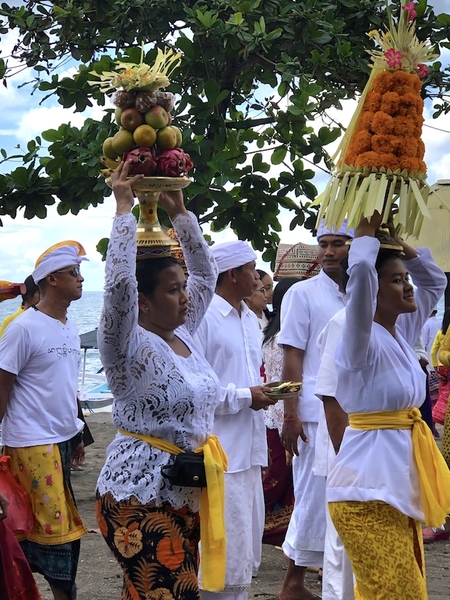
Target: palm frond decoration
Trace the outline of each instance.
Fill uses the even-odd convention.
[[[425,147],[421,138],[423,120],[423,101],[420,93],[423,78],[428,75],[430,69],[423,63],[435,60],[439,56],[428,41],[420,41],[416,34],[416,3],[401,0],[397,22],[392,17],[391,4],[387,5],[389,25],[383,33],[373,30],[368,36],[376,41],[378,48],[368,51],[372,60],[372,70],[350,123],[332,159],[335,165],[326,189],[312,205],[320,205],[318,224],[323,217],[327,226],[339,229],[346,217],[349,227],[355,227],[363,216],[370,218],[376,210],[387,217],[394,202],[399,206],[397,221],[400,232],[417,238],[424,218],[431,218],[427,206],[429,187],[426,182]],[[443,204],[450,210],[443,199]]]

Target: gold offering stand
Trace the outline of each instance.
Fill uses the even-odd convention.
[[[159,177],[145,177],[137,181],[132,188],[138,199],[139,205],[139,215],[136,239],[137,237],[138,254],[137,258],[146,258],[155,257],[163,255],[170,255],[170,250],[172,246],[178,246],[177,242],[166,234],[159,222],[157,211],[157,203],[161,192],[180,190],[188,186],[192,181],[187,177]]]
[[[388,228],[386,227],[381,227],[375,231],[375,236],[380,242],[380,250],[391,250],[402,253],[404,248],[393,239]],[[351,238],[350,240],[346,241],[344,245],[350,246],[352,242]]]
[[[172,247],[178,246],[178,242],[167,235],[159,222],[157,210],[157,203],[161,192],[181,190],[186,187],[191,183],[191,179],[187,177],[156,177],[144,177],[133,184],[132,189],[138,199],[139,205],[139,214],[136,238],[137,244],[137,259],[154,258],[165,256],[170,256]],[[107,184],[111,185],[109,179]]]

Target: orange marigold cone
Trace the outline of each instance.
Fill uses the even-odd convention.
[[[382,34],[372,30],[368,36],[374,39],[379,49],[370,50],[373,63],[370,76],[352,119],[333,159],[336,166],[325,190],[313,204],[320,205],[318,224],[324,216],[327,226],[339,229],[346,218],[348,228],[357,226],[362,216],[369,218],[376,212],[382,214],[383,220],[387,222],[393,203],[398,205],[397,223],[402,234],[418,236],[424,217],[431,216],[427,207],[429,188],[426,182],[425,147],[421,138],[423,122],[422,79],[430,72],[424,64],[438,57],[429,41],[419,41],[415,33],[415,18],[414,3],[401,0],[397,25],[389,13],[389,30]],[[387,10],[391,12],[391,4]],[[440,198],[445,206],[445,200]]]

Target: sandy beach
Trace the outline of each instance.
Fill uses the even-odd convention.
[[[98,473],[104,461],[105,450],[115,433],[115,429],[111,422],[111,414],[100,412],[86,417],[96,442],[86,449],[86,460],[82,471],[73,472],[72,481],[81,515],[89,532],[82,540],[80,561],[77,580],[78,600],[120,600],[122,580],[121,571],[105,543],[97,528],[94,509],[95,487]],[[450,587],[450,540],[427,545],[425,549],[429,600],[448,600]],[[262,600],[273,600],[279,589],[284,576],[284,559],[282,551],[266,544],[263,548],[263,560],[258,576],[253,580],[251,598]],[[43,577],[37,576],[43,600],[52,600],[53,596]],[[315,573],[307,573],[308,588],[315,593],[320,594],[320,586]]]

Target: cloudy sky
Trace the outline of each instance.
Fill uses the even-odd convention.
[[[110,196],[103,206],[83,211],[76,217],[72,215],[58,216],[54,207],[49,207],[49,214],[45,220],[35,219],[28,221],[19,216],[14,220],[7,217],[2,217],[4,227],[0,229],[1,242],[0,251],[0,280],[21,281],[32,271],[36,257],[50,245],[64,239],[76,239],[83,244],[91,261],[83,265],[84,289],[90,291],[102,289],[103,275],[103,263],[94,247],[100,238],[109,236],[114,207],[114,202]],[[103,111],[100,107],[91,109],[81,114],[64,109],[51,100],[39,107],[40,95],[30,96],[31,86],[18,87],[31,78],[27,71],[23,71],[8,81],[8,88],[0,87],[0,101],[2,108],[0,115],[0,146],[11,153],[18,144],[25,148],[27,142],[46,129],[53,128],[70,121],[73,125],[80,126],[87,117],[100,119]],[[450,179],[449,167],[450,161],[450,115],[442,116],[436,120],[431,119],[432,107],[427,105],[424,116],[426,120],[423,132],[423,137],[427,150],[425,158],[428,166],[428,180],[430,184],[442,179]],[[299,228],[290,233],[288,225],[292,217],[286,213],[283,217],[283,230],[281,237],[282,243],[295,243],[299,241],[314,243],[308,231]],[[7,56],[18,37],[12,31],[0,40],[1,56]],[[338,121],[346,125],[350,119],[355,105],[349,101],[342,111],[333,115]],[[450,13],[450,0],[429,0],[437,13],[443,12]],[[323,189],[328,178],[323,172],[318,171],[314,182],[319,191]],[[216,241],[234,238],[234,233],[227,231],[213,236]],[[11,163],[3,163],[0,168],[4,173],[16,167]],[[450,51],[441,56],[442,63],[450,63]],[[316,123],[318,128],[323,124]]]

